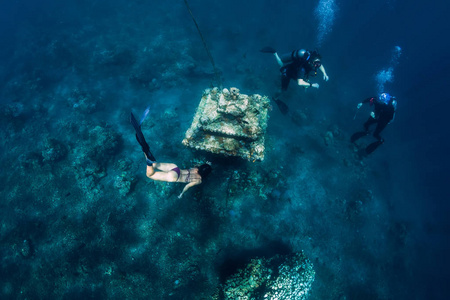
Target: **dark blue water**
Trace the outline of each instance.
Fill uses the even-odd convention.
[[[266,136],[266,159],[262,162],[250,162],[189,150],[181,144],[204,90],[217,83],[208,55],[184,1],[49,1],[2,1],[0,12],[0,181],[0,299],[209,299],[231,264],[249,258],[304,250],[315,266],[316,278],[309,299],[449,299],[450,270],[449,175],[450,131],[446,121],[450,107],[447,91],[450,67],[450,46],[448,39],[450,5],[445,2],[373,1],[188,1],[226,88],[236,86],[245,94],[275,95],[279,89],[279,72],[274,56],[258,52],[264,46],[273,46],[281,53],[295,49],[319,47],[330,81],[324,82],[320,75],[310,81],[320,83],[319,90],[305,90],[292,84],[282,98],[289,106],[290,115],[283,116],[274,104]],[[187,168],[201,161],[212,161],[214,170],[210,178],[178,200],[183,185],[153,182],[145,176],[145,163],[129,123],[129,111],[139,114],[150,104],[151,111],[142,129],[157,160]],[[380,72],[387,69],[393,77],[384,83],[384,89],[399,99],[395,120],[381,133],[386,142],[368,157],[359,157],[349,140],[352,133],[361,130],[370,108],[362,108],[353,120],[357,103],[377,93]],[[327,4],[320,14],[314,14],[319,5]],[[332,141],[324,138],[331,131]],[[402,48],[396,57],[395,46]]]

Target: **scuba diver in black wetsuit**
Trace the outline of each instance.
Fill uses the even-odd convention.
[[[274,48],[270,47],[266,47],[260,50],[262,53],[273,53],[280,67],[281,77],[281,88],[283,92],[286,91],[291,80],[295,80],[298,85],[306,88],[310,87],[319,88],[319,83],[309,83],[309,74],[313,71],[316,77],[318,69],[322,72],[324,81],[328,81],[329,79],[324,67],[321,63],[321,55],[316,51],[312,51],[301,49],[295,50],[289,53],[284,54],[280,57]],[[283,115],[286,115],[289,111],[288,106],[276,96],[272,97],[272,99],[277,105]]]
[[[309,83],[309,73],[314,72],[316,76],[318,69],[322,72],[324,81],[328,81],[329,78],[324,67],[321,63],[321,55],[316,51],[311,51],[303,49],[298,49],[286,54],[281,55],[281,57],[277,54],[276,50],[270,47],[265,47],[259,51],[266,53],[273,53],[280,67],[282,86],[283,91],[287,90],[290,80],[295,80],[299,86],[319,88],[319,83]]]
[[[394,97],[387,93],[383,93],[378,96],[378,98],[372,97],[366,99],[357,105],[357,110],[365,103],[370,103],[370,105],[374,105],[374,111],[370,115],[368,119],[364,124],[365,131],[357,132],[352,135],[351,140],[352,144],[360,138],[364,136],[369,135],[369,127],[374,124],[378,124],[377,125],[373,134],[377,141],[368,145],[365,149],[366,154],[369,154],[376,150],[377,147],[384,143],[384,139],[380,135],[381,131],[394,119],[397,106],[397,102]]]

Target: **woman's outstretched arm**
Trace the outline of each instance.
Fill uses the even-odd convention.
[[[201,181],[195,181],[188,183],[184,188],[180,195],[178,196],[179,200],[187,190],[192,187],[196,185],[202,184],[201,183]]]

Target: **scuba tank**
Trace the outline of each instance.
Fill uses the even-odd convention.
[[[288,53],[282,54],[280,57],[281,61],[285,64],[290,63],[296,61],[300,61],[302,60],[306,62],[310,60],[311,54],[308,50],[302,49],[298,49]]]

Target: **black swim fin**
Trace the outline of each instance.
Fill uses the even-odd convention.
[[[367,146],[365,150],[366,150],[366,154],[370,154],[376,150],[378,146],[382,145],[383,143],[383,141],[379,141],[372,143]]]
[[[265,47],[261,49],[260,52],[267,53],[272,53],[272,54],[276,53],[276,50],[274,48],[270,47]]]
[[[130,121],[136,132],[136,138],[147,158],[152,162],[156,162],[156,160],[150,151],[150,149],[142,133],[140,125],[133,114],[132,112],[130,116]]]
[[[354,133],[351,137],[351,142],[353,143],[362,137],[368,135],[368,132],[364,131],[360,132],[358,132]]]
[[[283,115],[286,115],[289,111],[289,106],[288,108],[287,104],[280,100],[274,97],[272,97],[272,99],[277,105],[280,111]]]

